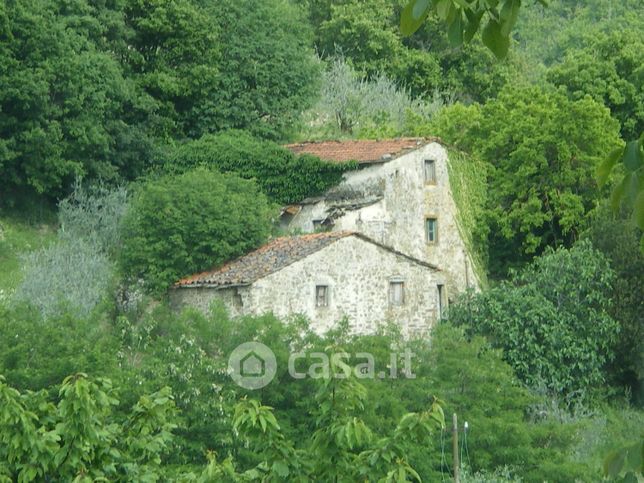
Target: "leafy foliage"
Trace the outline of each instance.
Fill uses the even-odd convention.
[[[552,392],[564,394],[578,391],[581,397],[587,396],[605,380],[605,365],[614,358],[614,347],[620,328],[607,312],[610,307],[610,296],[614,275],[605,257],[587,242],[581,242],[570,249],[560,249],[542,256],[508,281],[484,293],[472,295],[450,310],[450,319],[466,328],[468,334],[483,334],[489,337],[494,346],[503,349],[505,358],[524,382],[533,387],[543,384]]]
[[[611,204],[613,211],[618,212],[623,205],[628,206],[632,211],[632,219],[640,231],[644,231],[644,131],[638,139],[627,142],[625,146],[614,150],[597,168],[596,173],[597,179],[600,186],[604,185],[608,179],[615,166],[620,166],[624,172],[623,177],[614,184],[611,196]],[[640,239],[640,251],[644,254],[644,234]]]
[[[616,356],[609,369],[611,377],[617,386],[630,388],[633,400],[638,403],[644,402],[644,368],[641,364],[641,357],[644,352],[644,326],[642,318],[644,313],[644,301],[640,294],[644,292],[644,255],[639,249],[640,231],[629,216],[623,210],[616,215],[605,202],[595,210],[588,230],[584,234],[592,243],[610,261],[611,267],[615,272],[615,281],[610,295],[611,301],[610,314],[621,326]]]
[[[617,122],[609,117],[607,110],[587,97],[578,101],[570,101],[562,93],[538,87],[513,87],[507,86],[496,99],[479,108],[475,107],[451,109],[435,120],[440,132],[452,136],[459,147],[475,154],[491,165],[488,175],[488,216],[491,271],[495,275],[504,274],[508,268],[530,260],[532,255],[541,253],[546,246],[570,246],[585,227],[585,217],[600,196],[594,184],[593,173],[596,167],[612,147],[619,143]],[[465,122],[464,131],[459,131],[461,121]]]
[[[49,0],[30,0],[26,2],[5,2],[0,12],[0,62],[4,67],[0,73],[0,139],[0,172],[3,182],[3,204],[15,198],[21,192],[44,194],[54,199],[65,193],[68,185],[76,176],[109,179],[132,175],[147,158],[148,138],[146,131],[130,114],[137,111],[140,98],[131,80],[124,75],[117,59],[97,46],[93,39],[108,35],[109,26],[98,21],[98,9],[83,1],[63,5]]]
[[[171,432],[176,426],[173,422],[174,404],[168,387],[148,396],[143,396],[133,408],[129,420],[121,420],[113,414],[113,408],[118,402],[114,397],[111,382],[103,379],[92,381],[83,373],[65,378],[59,392],[57,405],[48,402],[43,393],[30,393],[22,394],[6,385],[4,379],[0,379],[0,442],[0,458],[3,462],[0,468],[0,475],[6,481],[32,481],[51,476],[70,481],[92,481],[97,478],[108,478],[123,481],[130,479],[141,481],[153,481],[159,478],[160,457],[167,451]]]
[[[117,343],[109,328],[95,313],[83,318],[69,310],[44,318],[38,310],[25,305],[9,306],[1,305],[0,310],[0,373],[4,375],[10,385],[20,390],[38,391],[56,386],[66,376],[75,372],[84,372],[99,376],[106,376],[115,380]]]
[[[221,52],[216,88],[194,114],[198,127],[191,133],[191,137],[198,137],[201,133],[230,129],[245,129],[260,137],[279,138],[286,134],[301,111],[309,107],[315,95],[319,69],[310,46],[310,36],[308,26],[301,16],[299,10],[289,2],[269,0],[260,3],[249,0],[222,0],[209,7],[209,15],[216,19],[220,34],[219,41]]]
[[[471,3],[454,0],[441,0],[437,1],[423,0],[410,0],[402,11],[400,22],[401,32],[405,35],[410,35],[420,28],[430,12],[434,12],[448,27],[448,37],[453,46],[459,46],[464,42],[470,42],[480,28],[483,42],[494,54],[497,58],[501,59],[507,56],[510,44],[510,34],[518,18],[521,2],[520,0],[506,0],[502,2],[495,0],[489,0]],[[481,27],[481,22],[484,17],[488,20],[485,26]]]
[[[301,201],[307,197],[319,194],[338,183],[342,178],[342,173],[355,167],[354,163],[339,164],[324,162],[313,156],[307,155],[297,156],[287,149],[273,142],[260,140],[243,131],[232,130],[213,135],[207,135],[197,140],[189,141],[177,146],[169,155],[163,170],[174,173],[181,173],[194,167],[203,166],[227,173],[232,173],[245,179],[253,179],[264,194],[274,201],[284,204]]]
[[[547,73],[548,80],[557,86],[564,86],[572,99],[580,99],[587,95],[608,107],[615,118],[620,121],[622,138],[627,139],[637,138],[644,129],[644,92],[641,87],[644,74],[641,59],[641,53],[644,48],[644,41],[634,32],[627,31],[604,35],[590,36],[584,46],[570,51],[560,63],[551,67]]]
[[[311,137],[319,136],[328,138],[350,135],[358,137],[393,137],[405,131],[409,124],[417,122],[417,118],[427,120],[442,106],[442,100],[437,97],[430,101],[419,98],[413,99],[407,89],[399,87],[382,73],[371,79],[361,78],[343,58],[330,59],[330,64],[322,79],[321,97],[317,104],[305,115],[305,120],[309,118]]]
[[[267,199],[257,189],[254,183],[229,174],[222,174],[202,167],[184,173],[178,176],[167,175],[147,181],[133,197],[130,208],[123,222],[123,245],[119,262],[125,276],[133,282],[143,277],[148,290],[159,294],[183,276],[210,268],[242,254],[261,244],[269,236],[271,210]]]
[[[133,31],[124,55],[127,69],[138,85],[150,96],[157,119],[156,130],[160,136],[184,136],[198,134],[203,127],[199,125],[199,110],[216,92],[221,49],[218,26],[213,15],[197,2],[189,0],[166,0],[158,2],[147,0],[134,0],[126,3],[124,14],[126,25]]]

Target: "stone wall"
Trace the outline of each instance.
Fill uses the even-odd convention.
[[[334,230],[354,230],[362,233],[401,252],[436,265],[446,272],[448,291],[451,296],[470,287],[478,289],[479,283],[472,264],[472,260],[458,226],[457,209],[450,190],[446,148],[434,142],[386,163],[372,165],[359,170],[346,173],[342,183],[328,192],[324,199],[303,204],[301,211],[289,221],[289,229],[301,232],[314,232],[314,220],[326,220]],[[425,220],[428,216],[438,220],[438,240],[434,243],[426,243]],[[435,161],[436,183],[425,183],[424,163],[427,158]],[[369,193],[368,197],[361,198],[361,193]],[[341,193],[348,193],[343,199]]]
[[[408,334],[422,332],[429,328],[438,317],[438,294],[437,285],[445,283],[444,274],[358,237],[350,236],[339,240],[319,251],[255,282],[251,286],[219,290],[212,288],[182,288],[173,290],[171,296],[174,304],[187,304],[205,311],[215,299],[222,301],[232,315],[272,313],[282,318],[301,313],[310,319],[315,331],[322,333],[343,317],[348,317],[353,331],[362,333],[373,331],[379,322],[394,321]],[[392,307],[389,302],[390,280],[399,280],[404,282],[404,305]],[[315,292],[317,285],[327,285],[329,290],[328,307],[317,307]]]

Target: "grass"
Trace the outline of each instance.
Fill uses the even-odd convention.
[[[46,246],[55,239],[55,230],[54,217],[49,214],[34,219],[22,218],[17,213],[0,213],[0,301],[4,298],[8,297],[19,284],[21,280],[21,254]]]

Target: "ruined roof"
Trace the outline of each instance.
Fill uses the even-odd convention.
[[[337,232],[325,232],[289,237],[276,238],[267,244],[252,252],[213,270],[200,273],[184,278],[175,283],[174,287],[185,288],[203,286],[208,286],[221,288],[248,285],[261,278],[278,271],[293,263],[302,259],[328,246],[338,240],[350,236],[355,236],[429,268],[437,269],[435,266],[408,256],[379,243],[359,233],[348,231],[339,231]]]
[[[432,138],[397,138],[382,140],[354,140],[332,141],[306,142],[286,145],[285,147],[296,154],[309,154],[314,155],[325,161],[338,162],[356,161],[360,164],[382,163],[408,153],[438,139]]]

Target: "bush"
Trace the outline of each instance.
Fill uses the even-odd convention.
[[[123,242],[119,263],[123,274],[132,282],[143,278],[146,288],[153,293],[161,293],[181,277],[211,268],[258,246],[268,238],[271,226],[271,210],[267,198],[259,192],[254,183],[232,175],[225,175],[202,167],[177,176],[167,175],[144,183],[134,197],[124,221]]]
[[[59,216],[60,229],[57,234],[58,243],[26,254],[23,258],[23,280],[16,292],[16,300],[30,303],[39,309],[44,318],[63,313],[65,305],[78,315],[85,316],[107,297],[114,280],[114,264],[109,257],[118,249],[122,220],[127,209],[127,191],[123,188],[111,189],[101,186],[85,189],[77,182],[71,195],[59,204]]]
[[[23,259],[23,280],[16,290],[14,297],[18,301],[30,303],[39,309],[43,316],[48,317],[61,313],[67,307],[79,315],[86,315],[107,296],[113,280],[113,265],[105,254],[97,250],[96,246],[81,239],[70,239],[27,254]]]
[[[608,313],[614,275],[606,258],[588,242],[580,242],[572,248],[551,251],[499,286],[483,293],[467,296],[450,309],[450,320],[466,328],[467,334],[482,334],[487,336],[494,346],[504,350],[504,357],[515,370],[520,379],[530,386],[545,385],[550,391],[565,394],[577,391],[582,395],[600,386],[605,380],[604,367],[614,356],[614,346],[620,328]]]
[[[83,188],[77,180],[74,190],[70,196],[59,203],[58,210],[58,215],[60,226],[59,237],[68,240],[74,240],[83,239],[108,254],[113,254],[120,244],[121,225],[128,206],[128,194],[126,189],[122,187],[113,189],[100,185],[89,188]]]
[[[83,372],[98,376],[114,377],[116,369],[118,341],[108,324],[104,324],[102,315],[93,314],[88,317],[80,317],[71,311],[62,311],[45,319],[37,309],[23,305],[13,307],[0,307],[0,374],[5,376],[9,384],[21,390],[39,391],[60,383],[63,378],[72,373]]]
[[[309,125],[313,126],[310,135],[328,137],[343,135],[355,135],[359,137],[392,137],[403,134],[412,119],[416,122],[428,120],[443,105],[439,96],[430,101],[418,98],[414,99],[406,88],[398,85],[384,74],[377,75],[370,78],[362,77],[342,57],[332,60],[323,77],[320,100],[307,114]]]

